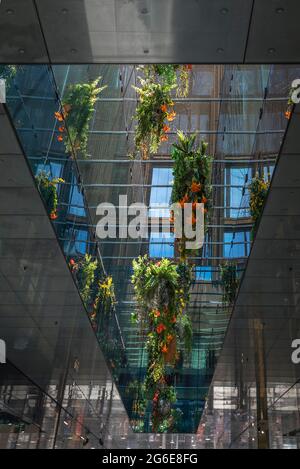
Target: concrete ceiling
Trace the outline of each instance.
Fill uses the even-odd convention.
[[[299,0],[213,0],[135,0],[17,0],[2,0],[0,7],[0,63],[136,63],[151,62],[218,63],[296,63],[300,61],[299,20],[300,14]]]

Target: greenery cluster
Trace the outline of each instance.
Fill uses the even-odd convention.
[[[138,77],[140,83],[140,87],[134,87],[138,95],[139,101],[137,105],[135,117],[136,121],[135,136],[135,143],[136,147],[141,153],[143,159],[149,158],[150,153],[156,153],[161,142],[168,140],[167,132],[169,131],[168,120],[173,119],[173,103],[171,95],[171,90],[176,86],[173,84],[156,82],[149,78],[144,78]]]
[[[237,264],[233,261],[228,261],[220,266],[220,270],[221,284],[223,292],[223,302],[230,305],[234,302],[236,295],[237,290],[239,283],[237,272]]]
[[[178,358],[178,348],[181,343],[191,351],[192,329],[189,317],[186,312],[186,307],[191,279],[191,275],[188,266],[177,265],[168,259],[163,259],[157,262],[151,261],[146,255],[133,261],[133,274],[132,279],[137,303],[137,307],[134,318],[146,332],[147,336],[146,345],[148,356],[148,363],[144,385],[147,399],[152,401],[152,414],[154,426],[159,428],[158,419],[165,417],[160,411],[161,403],[166,401],[173,403],[169,395],[171,391],[167,383],[168,366],[174,367]]]
[[[57,218],[57,208],[58,202],[57,189],[57,185],[65,181],[61,178],[53,178],[51,179],[49,174],[42,170],[35,178],[41,195],[44,201],[49,215],[51,219]]]
[[[268,191],[270,185],[269,181],[265,181],[263,177],[261,177],[257,174],[252,180],[248,187],[250,195],[250,212],[253,222],[253,227],[251,233],[252,240],[253,239],[258,227],[259,222],[260,218]]]
[[[179,203],[183,209],[185,203],[192,203],[192,216],[189,222],[194,228],[197,221],[196,208],[196,203],[203,203],[204,219],[205,226],[207,226],[208,216],[211,205],[212,186],[211,185],[212,163],[212,158],[206,154],[207,144],[201,140],[199,148],[196,145],[196,135],[185,135],[182,131],[177,131],[178,139],[177,143],[172,145],[172,149],[171,156],[174,161],[173,172],[173,183],[171,199],[171,203]],[[182,262],[186,257],[185,240],[183,235],[179,245],[179,249]],[[174,221],[174,213],[171,213],[171,221]]]
[[[63,99],[62,113],[67,126],[70,139],[66,138],[64,139],[66,151],[71,153],[73,149],[76,151],[80,151],[83,157],[87,157],[87,146],[88,140],[89,124],[94,112],[94,107],[99,95],[107,86],[98,87],[101,77],[100,77],[89,83],[84,83],[70,84],[67,89]]]

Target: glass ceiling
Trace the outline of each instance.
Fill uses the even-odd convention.
[[[28,160],[35,175],[43,171],[64,179],[58,190],[58,219],[52,220],[67,261],[81,259],[87,252],[98,258],[103,271],[113,277],[117,302],[110,315],[100,314],[96,324],[92,323],[116,382],[134,430],[142,432],[151,431],[151,412],[148,405],[143,413],[138,409],[139,395],[130,392],[130,383],[143,381],[147,364],[144,336],[130,318],[136,304],[131,283],[132,259],[147,253],[153,258],[176,257],[173,233],[161,233],[158,226],[148,239],[96,239],[95,230],[99,218],[95,211],[100,202],[110,202],[118,207],[120,195],[127,195],[128,205],[134,202],[146,202],[151,217],[170,217],[168,209],[172,187],[172,161],[170,155],[172,143],[176,142],[176,129],[197,134],[197,141],[204,140],[208,143],[208,154],[213,155],[213,207],[201,256],[193,255],[194,273],[189,310],[193,327],[192,353],[190,357],[178,361],[172,377],[177,394],[176,408],[180,409],[181,416],[172,432],[196,432],[205,404],[214,369],[222,346],[231,310],[223,301],[219,266],[229,259],[237,264],[238,277],[242,276],[251,246],[250,232],[252,225],[249,209],[249,193],[247,188],[256,172],[270,180],[287,122],[285,115],[290,84],[297,73],[294,66],[278,65],[193,65],[190,75],[190,88],[187,98],[174,98],[176,118],[172,124],[168,142],[161,144],[158,152],[145,161],[138,156],[133,160],[135,123],[133,118],[137,104],[137,95],[132,85],[137,85],[137,67],[130,65],[58,65],[51,68],[44,65],[17,66],[8,91],[7,104]],[[67,154],[59,136],[54,113],[58,111],[69,84],[90,82],[100,76],[102,85],[107,85],[96,104],[90,126],[86,158]]]

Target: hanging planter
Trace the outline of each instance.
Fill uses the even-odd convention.
[[[249,192],[250,196],[250,212],[253,222],[253,226],[251,232],[251,239],[253,240],[258,227],[259,222],[260,218],[268,191],[271,182],[265,180],[257,174],[252,180],[248,187]]]
[[[135,129],[135,146],[141,153],[142,159],[148,159],[151,153],[156,153],[161,143],[168,141],[168,133],[170,129],[169,123],[174,119],[176,115],[173,108],[174,104],[171,95],[171,90],[176,85],[171,85],[164,83],[157,83],[148,78],[144,79],[138,76],[141,86],[134,88],[138,94],[139,100],[136,111],[135,118],[137,122]]]
[[[55,112],[55,117],[58,122],[58,130],[59,134],[57,138],[60,141],[64,141],[66,152],[80,152],[83,158],[87,158],[87,146],[88,140],[89,124],[94,112],[94,107],[99,95],[107,86],[100,87],[98,86],[101,79],[100,77],[89,83],[79,83],[69,85],[64,96],[61,111]]]
[[[239,282],[237,272],[237,266],[236,262],[232,261],[228,261],[219,267],[221,280],[221,285],[223,292],[223,301],[225,304],[232,305],[235,300]]]
[[[209,211],[211,207],[211,202],[212,188],[211,184],[212,164],[212,158],[206,154],[207,143],[201,141],[200,146],[196,148],[195,144],[196,136],[194,135],[189,136],[178,130],[178,142],[172,146],[172,159],[174,160],[173,173],[173,179],[174,179],[171,198],[172,203],[179,203],[182,209],[186,203],[192,203],[192,216],[189,222],[195,230],[197,220],[196,211],[196,203],[203,203],[204,223],[206,230],[208,219]],[[179,242],[179,249],[181,261],[185,261],[187,253],[185,246],[185,239],[184,234]],[[171,213],[171,222],[174,222],[174,213]],[[183,233],[185,228],[183,225]]]
[[[57,192],[57,185],[66,182],[61,178],[53,178],[51,180],[49,176],[46,172],[42,171],[35,178],[41,195],[45,203],[50,219],[54,220],[58,217],[57,212],[58,199]]]
[[[187,328],[183,327],[184,323],[190,321],[186,311],[186,305],[190,283],[190,274],[188,266],[177,265],[168,259],[163,259],[157,263],[152,261],[145,255],[133,261],[133,267],[134,273],[132,277],[137,305],[134,319],[147,334],[146,348],[148,355],[148,363],[145,381],[146,394],[153,404],[153,420],[156,421],[161,414],[159,410],[159,403],[168,392],[167,377],[167,367],[175,367],[178,357],[178,350],[180,346],[184,347],[187,341],[185,335]],[[190,324],[189,332],[193,329]]]
[[[176,96],[182,98],[188,96],[190,85],[190,77],[192,69],[192,65],[190,64],[181,65],[175,64],[156,64],[154,65],[147,65],[140,67],[144,72],[147,77],[151,77],[156,80],[161,79],[165,83],[175,88],[176,88]]]

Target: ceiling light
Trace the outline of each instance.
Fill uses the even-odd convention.
[[[11,15],[15,14],[14,13],[14,10],[12,9],[7,9],[6,12],[6,14]]]
[[[280,14],[284,12],[284,8],[282,7],[277,7],[279,8],[275,8],[277,9],[275,10],[277,14]]]
[[[148,9],[147,8],[143,8],[141,11],[141,14],[147,14],[148,13]]]
[[[222,48],[217,48],[216,52],[219,53],[223,53],[224,51],[224,49]]]
[[[67,14],[68,13],[68,9],[67,8],[63,8],[62,10],[61,8],[61,13],[63,14]]]
[[[274,54],[276,50],[274,49],[276,48],[269,48],[268,51],[269,54]]]
[[[24,54],[25,53],[25,49],[21,48],[18,50],[19,54]]]
[[[70,52],[73,54],[77,52],[77,49],[73,48],[69,50],[71,51]]]
[[[229,8],[224,8],[226,7],[222,8],[221,7],[220,13],[224,15],[227,14],[229,10],[227,9]]]

